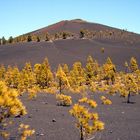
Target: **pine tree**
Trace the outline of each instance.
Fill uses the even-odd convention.
[[[23,35],[19,37],[18,42],[27,42],[27,38],[28,39],[26,35]],[[30,38],[30,37],[29,36],[29,38]]]
[[[53,77],[53,73],[52,73],[50,65],[47,58],[46,57],[42,64],[36,64],[34,67],[34,71],[36,79],[36,82],[40,87],[44,89],[45,88],[49,88],[51,86],[51,82],[52,83],[54,78]]]
[[[67,64],[63,64],[62,67],[63,70],[67,77],[69,76],[69,68]]]
[[[40,42],[40,38],[41,37],[37,36],[37,40],[35,41]]]
[[[130,73],[126,74],[121,76],[122,80],[122,81],[121,85],[119,89],[120,94],[125,97],[127,97],[127,103],[132,103],[130,101],[131,93],[136,94],[138,94],[138,85],[136,79],[134,75]]]
[[[4,80],[5,76],[6,69],[5,69],[4,65],[0,65],[0,80]]]
[[[18,37],[16,37],[15,39],[14,37],[13,43],[18,43]]]
[[[60,38],[60,34],[59,33],[55,33],[54,38],[55,39],[59,39]]]
[[[26,40],[27,42],[31,42],[32,40],[32,36],[31,35],[27,35],[27,39]]]
[[[68,33],[67,32],[63,32],[62,34],[62,38],[65,39],[67,39],[68,35]]]
[[[32,35],[31,38],[32,41],[36,42],[36,35]]]
[[[22,103],[18,98],[19,95],[17,91],[13,89],[8,88],[3,81],[0,81],[0,106],[1,113],[0,118],[0,122],[1,124],[2,120],[13,116],[24,115],[27,113],[25,108]]]
[[[80,30],[80,38],[84,38],[85,36],[85,30]]]
[[[69,82],[67,77],[61,66],[62,65],[59,65],[57,70],[56,75],[58,81],[59,93],[61,94],[63,89],[66,88],[70,87],[69,86]]]
[[[46,33],[45,37],[45,41],[50,41],[51,39],[50,35],[48,34],[50,33]]]
[[[109,83],[110,79],[113,85],[115,81],[115,79],[116,67],[115,66],[112,62],[110,58],[108,57],[105,64],[103,66],[103,72],[104,78],[107,82],[108,85]]]
[[[40,40],[39,36],[33,35],[31,40],[35,42],[40,42]]]
[[[8,87],[11,87],[12,84],[12,80],[14,75],[12,73],[12,68],[13,67],[9,66],[8,67],[5,74],[5,82]]]
[[[92,58],[92,56],[88,56],[86,66],[86,70],[87,84],[91,81],[95,80],[95,79],[97,76],[99,70],[99,66],[97,61]]]
[[[131,72],[136,72],[138,70],[138,66],[137,61],[133,56],[130,61],[130,68]]]
[[[8,43],[13,43],[13,37],[11,35],[8,40]]]
[[[98,131],[100,131],[104,129],[104,124],[103,122],[99,120],[99,116],[98,113],[94,113],[92,112],[92,108],[96,108],[97,107],[97,103],[93,100],[89,99],[85,97],[81,99],[80,99],[77,104],[74,105],[70,111],[69,111],[72,116],[76,119],[76,124],[75,126],[79,129],[80,135],[80,140],[84,140],[85,138],[86,137],[96,133]],[[81,105],[82,104],[84,105]]]
[[[135,74],[136,82],[138,87],[138,91],[140,95],[140,70],[138,70]]]
[[[71,72],[70,70],[70,75],[69,79],[70,85],[72,89],[76,90],[80,89],[81,86],[81,88],[85,85],[86,81],[86,75],[85,70],[82,66],[81,62],[75,62],[73,65]]]
[[[101,48],[101,53],[104,53],[105,51],[104,47]]]
[[[28,89],[33,87],[35,85],[36,81],[32,68],[30,63],[26,63],[24,67],[21,72],[20,76],[20,80],[21,80],[19,84],[19,89],[20,87],[23,88],[23,90],[28,90]]]
[[[1,42],[2,45],[5,45],[6,44],[6,40],[5,37],[2,37]]]
[[[20,73],[18,68],[16,65],[13,69],[11,66],[8,66],[8,68],[5,74],[5,81],[7,86],[13,88],[18,88],[20,76]]]
[[[125,67],[125,72],[127,73],[129,70],[129,66],[127,62],[127,60],[124,65]]]

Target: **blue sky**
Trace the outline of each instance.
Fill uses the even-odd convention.
[[[140,19],[139,15],[140,11],[140,0],[0,0],[0,37],[4,36],[7,38],[10,36],[16,36],[44,27],[59,21],[62,20],[67,20],[72,19],[79,18],[92,22],[99,23],[119,28],[124,29],[138,33],[140,33]]]

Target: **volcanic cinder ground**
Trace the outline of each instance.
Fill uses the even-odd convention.
[[[111,58],[114,64],[116,64],[117,70],[125,70],[124,64],[126,60],[128,63],[131,57],[135,57],[140,65],[140,36],[132,33],[130,37],[130,42],[133,36],[133,43],[127,42],[126,43],[125,39],[119,40],[93,39],[80,39],[76,38],[63,40],[62,39],[51,42],[37,42],[21,43],[5,45],[0,45],[0,63],[6,66],[11,65],[13,66],[16,65],[20,68],[24,67],[25,62],[31,62],[32,65],[36,63],[40,63],[47,57],[53,70],[56,70],[58,64],[67,63],[71,67],[75,61],[81,61],[84,66],[88,55],[92,56],[101,64],[105,63],[107,56]],[[56,105],[56,100],[54,95],[39,93],[35,100],[28,100],[27,95],[22,96],[21,99],[26,107],[27,107],[28,113],[26,116],[19,118],[14,118],[15,125],[8,129],[13,132],[13,137],[9,140],[17,140],[20,138],[16,138],[17,134],[17,127],[19,123],[31,124],[29,125],[36,130],[35,135],[28,140],[79,140],[79,133],[75,126],[75,121],[73,117],[69,114],[70,107],[62,107]],[[93,140],[140,140],[140,95],[132,96],[131,100],[133,101],[133,104],[126,104],[126,99],[118,97],[120,95],[111,96],[107,96],[112,100],[113,104],[109,106],[105,105],[102,105],[99,99],[99,94],[103,95],[103,93],[88,93],[88,97],[97,99],[98,107],[95,111],[99,113],[101,119],[105,124],[105,130],[94,135],[95,136]],[[72,22],[65,21],[34,32],[32,33],[39,35],[46,30],[53,34],[56,30],[60,31],[63,29],[77,32],[81,28],[86,28],[90,29],[94,28],[97,30],[112,29],[112,28],[99,25],[90,23],[80,22],[78,19],[78,22],[70,21]],[[81,95],[72,94],[73,104],[79,99]],[[104,49],[104,53],[100,52],[103,47]],[[128,32],[128,37],[130,34]],[[2,140],[1,136],[0,140]]]
[[[37,131],[36,132],[33,136],[28,139],[31,140],[79,140],[80,138],[78,129],[76,129],[75,124],[75,120],[69,113],[70,107],[57,106],[57,102],[54,95],[47,94],[43,93],[38,93],[38,95],[36,99],[32,100],[28,100],[27,94],[25,94],[21,98],[21,99],[26,107],[27,107],[28,113],[26,116],[14,119],[14,123],[10,128],[9,126],[9,130],[13,134],[10,140],[17,140],[19,139],[17,130],[20,123],[28,124],[33,128]],[[118,95],[110,96],[107,95],[105,96],[112,100],[113,104],[108,106],[109,105],[103,105],[98,97],[105,94],[101,93],[88,93],[88,97],[97,101],[98,105],[97,109],[93,109],[94,112],[98,112],[100,117],[100,120],[104,122],[105,124],[105,130],[102,131],[94,134],[93,136],[94,140],[139,140],[140,138],[140,104],[139,99],[140,101],[140,96],[132,96],[131,101],[133,102],[132,104],[128,104],[126,103],[126,99],[122,98],[121,99]],[[81,96],[80,94],[74,95],[76,94],[68,94],[71,95],[73,100],[73,104],[77,102],[77,100],[82,97]],[[1,138],[0,136],[0,140],[4,140]]]
[[[123,70],[125,69],[124,65],[125,61],[129,62],[131,57],[135,57],[138,61],[139,64],[140,60],[140,47],[122,45],[122,44],[106,42],[104,41],[100,42],[95,40],[79,39],[68,39],[66,40],[59,40],[52,42],[41,42],[37,43],[33,42],[25,43],[20,43],[11,45],[1,46],[0,49],[0,64],[9,65],[16,65],[20,68],[24,66],[25,62],[30,62],[33,64],[37,63],[41,63],[44,59],[46,57],[48,58],[51,66],[56,69],[58,65],[59,64],[66,63],[72,66],[72,64],[76,61],[81,61],[84,65],[89,54],[90,55],[92,56],[101,64],[105,63],[107,57],[110,57],[119,70]],[[104,48],[104,53],[101,52],[101,48]]]

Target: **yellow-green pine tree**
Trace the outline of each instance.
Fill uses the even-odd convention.
[[[53,78],[53,73],[52,73],[50,65],[47,58],[46,57],[42,64],[36,64],[34,67],[34,71],[36,79],[36,83],[42,88],[46,88],[50,87],[52,82],[53,82],[54,76]]]
[[[30,63],[26,63],[24,67],[21,72],[20,77],[21,75],[20,79],[23,79],[21,81],[21,85],[24,86],[25,90],[28,90],[28,88],[31,88],[35,85],[36,81],[32,68],[31,64]]]
[[[69,87],[69,82],[67,77],[64,71],[63,70],[61,65],[59,65],[56,73],[56,77],[58,81],[59,93],[61,94],[63,89]]]
[[[122,96],[127,97],[127,103],[130,103],[130,99],[132,92],[134,94],[138,94],[138,87],[136,79],[134,75],[130,73],[126,74],[122,76],[122,80],[121,85],[119,91]]]
[[[14,66],[13,68],[10,66],[8,66],[8,68],[5,74],[5,81],[8,87],[17,88],[18,88],[20,78],[20,74],[19,70],[17,66]]]
[[[84,68],[82,66],[81,62],[75,62],[73,65],[73,67],[70,73],[73,80],[71,81],[75,82],[73,84],[80,86],[83,84],[85,84],[86,78],[86,76]]]
[[[97,76],[99,68],[98,62],[91,57],[93,56],[88,56],[86,66],[86,74],[87,82],[89,83],[91,81],[95,80]]]
[[[4,80],[4,77],[6,70],[4,66],[5,65],[0,65],[0,80]]]
[[[115,66],[112,62],[110,58],[108,57],[105,64],[103,64],[103,72],[104,78],[107,82],[108,85],[109,83],[110,79],[113,85],[115,81],[115,79],[116,67]]]
[[[91,111],[92,108],[96,108],[97,104],[94,100],[89,99],[85,97],[81,99],[80,98],[79,103],[75,104],[70,111],[70,113],[76,120],[76,127],[79,129],[80,133],[80,140],[84,140],[85,138],[86,137],[90,135],[96,133],[94,132],[100,131],[104,129],[104,124],[103,122],[99,120],[99,116],[98,113],[95,113]],[[82,103],[83,105],[80,104]]]
[[[69,76],[69,68],[67,64],[63,64],[62,67],[63,70],[67,77]]]
[[[130,61],[130,68],[131,72],[136,72],[138,70],[138,66],[137,61],[133,56]]]

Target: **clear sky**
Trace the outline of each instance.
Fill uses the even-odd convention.
[[[140,0],[0,0],[0,37],[5,36],[6,38],[10,36],[15,36],[23,34],[52,24],[61,20],[67,20],[72,19],[79,18],[92,22],[99,23],[123,29],[126,29],[133,32],[140,33]]]

